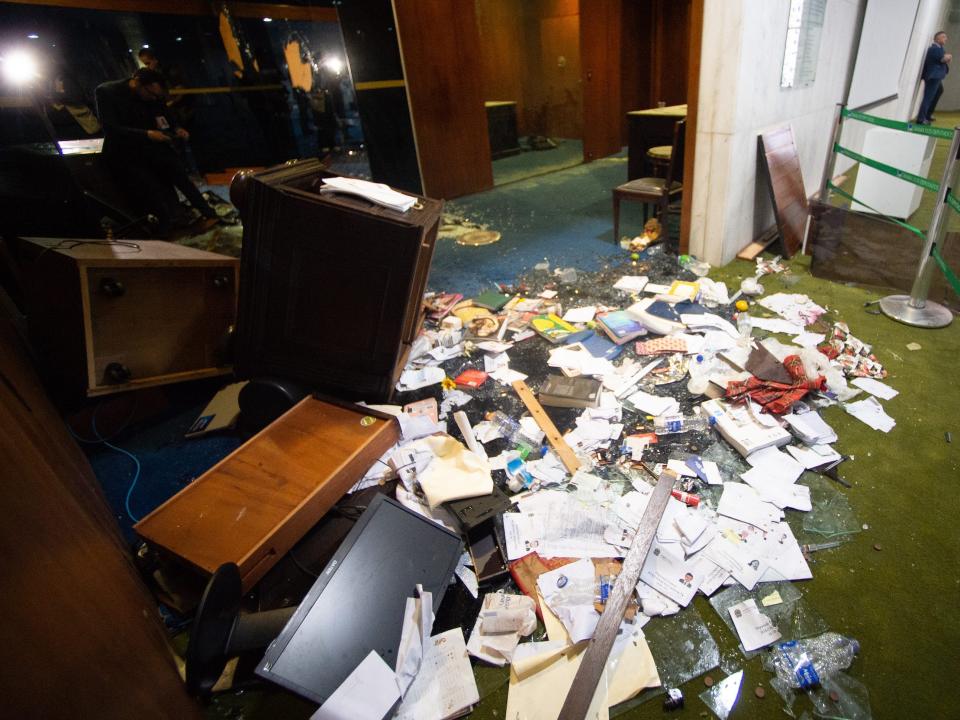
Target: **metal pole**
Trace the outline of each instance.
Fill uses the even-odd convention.
[[[835,145],[839,142],[842,130],[842,120],[841,113],[844,106],[838,103],[835,109],[833,124],[833,130],[828,150],[822,179],[818,196],[819,202],[826,203],[827,191],[827,185],[832,179],[835,167],[836,159],[836,154],[834,150]]]
[[[912,326],[930,328],[940,328],[949,325],[953,318],[952,312],[940,304],[926,300],[935,266],[932,254],[933,248],[941,242],[947,226],[946,217],[948,210],[946,203],[946,194],[956,182],[958,152],[960,154],[960,126],[954,128],[954,134],[938,193],[930,228],[928,229],[917,272],[910,295],[893,295],[885,297],[880,301],[880,309],[888,316],[898,321]]]

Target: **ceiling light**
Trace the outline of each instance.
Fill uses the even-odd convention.
[[[38,68],[35,60],[31,55],[23,51],[15,51],[3,57],[3,63],[2,68],[4,77],[13,84],[20,85],[24,85],[28,83],[36,77],[38,73]]]

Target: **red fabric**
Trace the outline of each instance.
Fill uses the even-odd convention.
[[[802,361],[798,355],[789,355],[782,363],[794,381],[791,385],[781,383],[761,380],[754,376],[744,381],[732,381],[727,385],[725,397],[733,402],[744,403],[749,398],[761,405],[765,411],[775,414],[782,414],[788,411],[792,404],[804,397],[810,390],[822,390],[825,386],[825,378],[819,375],[814,381],[807,378],[804,371]]]

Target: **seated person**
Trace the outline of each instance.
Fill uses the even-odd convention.
[[[171,124],[165,112],[166,83],[160,73],[145,67],[137,70],[133,77],[101,84],[96,90],[96,104],[104,132],[103,156],[111,168],[124,183],[140,208],[146,213],[154,213],[159,220],[161,233],[168,231],[180,206],[175,187],[205,217],[202,229],[207,229],[218,221],[216,213],[189,178],[174,147],[175,139],[187,139],[189,135],[186,130]]]

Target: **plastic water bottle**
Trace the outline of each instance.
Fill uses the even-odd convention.
[[[774,647],[773,662],[777,676],[793,688],[806,689],[815,687],[841,670],[848,668],[859,651],[859,643],[854,639],[843,636],[833,632],[827,632],[817,637],[780,643]]]
[[[752,322],[748,311],[742,311],[737,314],[737,329],[740,334],[742,339],[749,342],[752,331]]]
[[[693,395],[701,395],[705,393],[709,384],[709,370],[707,362],[702,354],[699,354],[689,363],[688,370],[690,378],[687,384],[687,390]]]
[[[654,418],[654,430],[657,435],[665,435],[682,433],[690,431],[701,431],[709,428],[709,423],[703,418],[695,415],[686,417],[681,414],[675,414],[673,415],[662,415]]]
[[[518,447],[522,458],[526,459],[530,452],[539,447],[539,444],[527,436],[523,431],[519,422],[502,411],[498,410],[487,414],[486,419],[495,425],[498,429],[501,435],[513,446]]]

